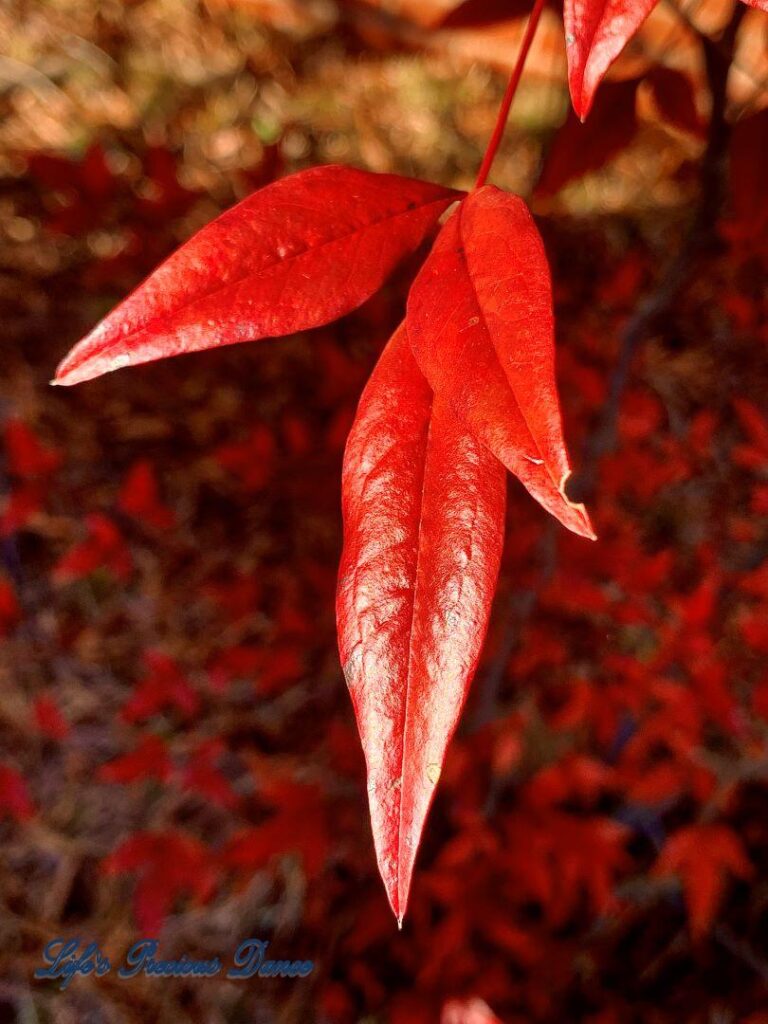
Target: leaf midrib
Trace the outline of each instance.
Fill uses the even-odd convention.
[[[439,199],[433,199],[371,221],[363,226],[325,240],[314,246],[306,248],[289,256],[266,263],[257,270],[239,276],[196,295],[191,301],[180,306],[177,310],[164,313],[152,318],[126,334],[116,336],[109,334],[103,339],[100,345],[84,355],[83,361],[101,355],[108,346],[116,341],[127,344],[137,335],[145,331],[149,332],[165,321],[173,319],[181,309],[189,309],[214,296],[242,284],[252,277],[266,276],[271,272],[309,254],[313,254],[328,246],[362,234],[388,221],[412,214],[433,205],[451,202],[452,193]],[[75,363],[68,370],[73,369],[82,364]]]
[[[417,542],[416,562],[414,576],[414,586],[409,633],[409,646],[404,703],[400,779],[398,795],[398,833],[397,856],[397,909],[398,923],[401,923],[405,908],[401,906],[402,856],[404,835],[403,806],[403,795],[405,775],[407,742],[409,734],[409,711],[414,653],[414,639],[417,603],[417,599],[420,589],[420,571],[423,549],[421,541],[425,491],[427,480],[427,471],[433,427],[434,395],[433,393],[425,442],[423,467],[418,509]]]

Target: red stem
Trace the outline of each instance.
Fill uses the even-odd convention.
[[[490,170],[503,136],[510,110],[524,67],[546,0],[536,0],[528,21],[515,68],[512,73],[502,101],[494,131],[488,144],[478,175],[475,188],[479,188],[486,183]]]

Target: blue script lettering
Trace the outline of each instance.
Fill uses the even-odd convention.
[[[80,939],[54,938],[45,945],[43,952],[43,959],[49,966],[35,969],[34,977],[41,979],[62,979],[59,988],[65,990],[76,975],[86,976],[92,974],[102,976],[111,970],[110,960],[101,954],[96,943],[92,942],[87,945],[79,956],[76,955],[80,946]]]
[[[263,940],[251,938],[244,941],[238,946],[233,958],[235,966],[229,969],[225,977],[231,979],[247,979],[255,976],[262,977],[305,978],[310,974],[314,967],[313,961],[267,960],[266,954],[269,943]]]
[[[211,977],[216,975],[222,970],[222,963],[218,957],[208,960],[193,960],[184,954],[179,960],[165,960],[155,959],[159,944],[155,939],[141,939],[130,947],[125,956],[125,964],[118,969],[118,976],[123,979],[134,977],[140,973],[153,977]]]

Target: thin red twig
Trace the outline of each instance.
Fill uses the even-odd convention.
[[[501,104],[496,124],[484,156],[478,175],[475,188],[479,188],[486,183],[490,170],[503,136],[511,107],[538,24],[545,4],[545,0],[537,0],[530,14],[516,64],[511,76]]]

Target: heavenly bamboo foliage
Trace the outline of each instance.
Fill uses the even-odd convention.
[[[466,193],[410,178],[326,165],[269,184],[213,221],[178,250],[67,355],[54,382],[69,385],[150,360],[318,327],[353,310],[375,293],[400,262],[431,237],[451,204],[459,203],[438,236],[408,295],[406,319],[388,343],[364,391],[345,451],[342,479],[344,539],[337,598],[339,648],[367,763],[370,813],[379,867],[394,914],[403,921],[418,846],[441,769],[480,655],[497,579],[503,540],[506,466],[542,506],[575,534],[595,538],[587,511],[566,496],[569,467],[556,384],[552,290],[544,246],[524,201],[487,184]],[[585,118],[606,71],[658,0],[563,0],[569,81],[575,112]],[[668,72],[651,82],[674,123],[698,134],[697,109],[686,82]],[[625,143],[634,128],[637,80],[613,85],[604,105],[612,115],[611,152]],[[479,177],[486,180],[545,0],[537,0]],[[546,193],[575,177],[573,156],[554,152],[541,187]],[[103,523],[95,523],[83,558],[109,547],[118,572],[126,557]],[[171,526],[144,471],[132,482],[161,525]],[[585,136],[569,122],[564,135],[572,151]],[[592,150],[574,161],[578,175],[596,165]],[[755,7],[768,9],[768,0],[747,0]],[[136,492],[120,500],[135,508]]]
[[[597,89],[609,68],[638,30],[660,0],[564,0],[563,9],[569,87],[574,110],[583,121],[589,114]],[[768,0],[743,0],[750,6],[768,13]]]
[[[177,251],[70,352],[58,368],[55,384],[76,384],[116,369],[171,356],[250,340],[280,336],[327,323],[354,309],[376,292],[401,259],[418,248],[446,208],[461,194],[434,184],[393,175],[380,175],[341,166],[321,166],[281,179],[250,196],[206,226]]]
[[[416,359],[435,393],[450,404],[454,412],[523,484],[537,501],[576,534],[595,539],[585,507],[568,500],[564,488],[571,471],[563,437],[554,366],[554,325],[549,269],[540,236],[523,200],[487,185],[468,197],[446,224],[411,289],[407,315],[408,332]]]
[[[449,741],[455,729],[480,652],[490,612],[502,550],[505,500],[505,473],[500,464],[439,399],[434,399],[410,352],[404,327],[400,327],[383,353],[365,389],[346,448],[342,478],[344,545],[339,577],[337,615],[341,661],[353,701],[367,765],[371,819],[379,867],[393,911],[400,922],[405,912],[416,853]]]
[[[576,533],[594,537],[585,509],[568,501],[563,490],[569,471],[555,386],[551,288],[542,243],[523,201],[487,186],[469,195],[429,183],[340,167],[320,167],[277,181],[235,206],[189,240],[67,355],[55,382],[72,385],[129,364],[317,327],[351,310],[367,299],[404,258],[434,233],[441,215],[459,199],[459,210],[447,221],[411,292],[406,320],[388,344],[363,394],[346,450],[343,472],[344,545],[337,600],[339,647],[367,762],[370,811],[377,858],[389,900],[399,921],[405,912],[417,850],[444,758],[477,664],[490,613],[502,549],[506,467],[517,475],[540,504]]]
[[[574,109],[582,120],[587,116],[591,108],[595,93],[607,70],[656,5],[659,0],[564,0],[564,20],[569,86]]]

